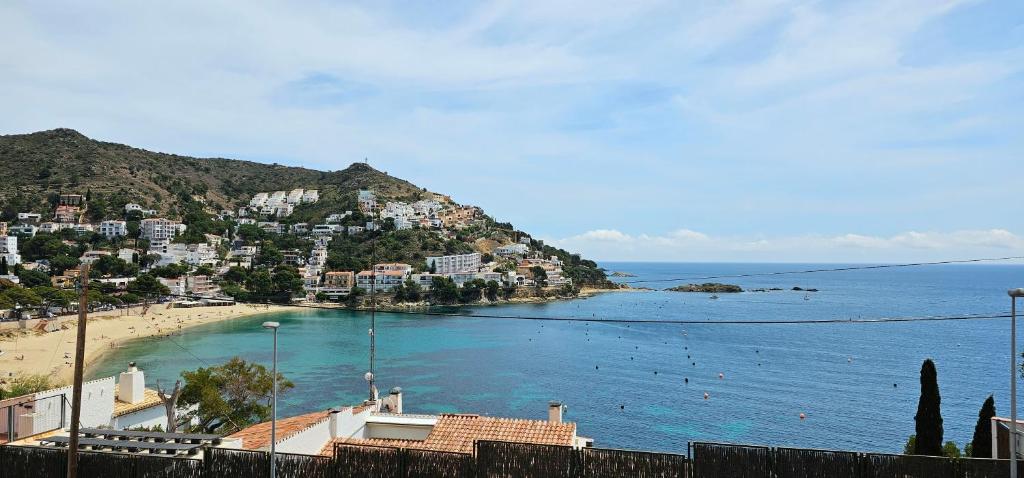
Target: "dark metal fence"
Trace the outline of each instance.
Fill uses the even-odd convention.
[[[917,456],[806,449],[778,448],[710,443],[692,443],[692,478],[734,477],[739,478],[805,478],[826,476],[844,478],[1008,478],[1010,474],[1009,460],[965,458],[955,459],[939,457]],[[1019,474],[1024,477],[1024,463],[1019,463]]]
[[[689,477],[689,459],[684,455],[590,448],[576,449],[567,446],[537,445],[503,442],[479,441],[476,445],[476,463],[479,477],[550,477],[555,478],[586,477],[590,478],[635,477],[652,478]]]
[[[577,477],[594,478],[617,477],[666,478],[783,478],[824,477],[849,478],[1008,478],[1009,460],[947,458],[705,443],[692,443],[690,458],[684,455],[589,448],[577,450],[570,447],[482,441],[476,443],[474,455],[384,447],[336,445],[333,457],[287,454],[277,455],[277,476],[284,478],[509,478],[518,477],[563,478]],[[80,451],[80,476],[84,478],[263,478],[269,475],[269,453],[207,447],[201,460],[150,455]],[[0,478],[64,477],[66,470],[67,450],[41,447],[0,446]]]

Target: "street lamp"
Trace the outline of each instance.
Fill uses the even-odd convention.
[[[270,478],[276,478],[276,428],[277,406],[277,335],[280,324],[279,322],[267,321],[262,324],[262,328],[273,329],[273,364],[272,368],[273,380],[272,403],[271,438],[270,465]]]
[[[1016,361],[1016,299],[1020,297],[1024,297],[1024,288],[1008,289],[1008,294],[1011,298],[1011,407],[1010,443],[1011,467],[1010,474],[1011,478],[1017,478],[1017,421],[1016,404],[1017,400],[1016,393],[1016,376],[1017,372]]]

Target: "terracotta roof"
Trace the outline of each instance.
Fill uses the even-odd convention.
[[[144,391],[143,399],[139,402],[135,403],[130,403],[115,399],[112,416],[118,417],[152,407],[157,406],[161,406],[162,402],[156,390],[146,388]],[[115,398],[119,396],[119,386],[115,384],[114,391]]]
[[[572,445],[576,427],[575,423],[567,422],[559,423],[537,420],[485,417],[474,415],[442,415],[424,443],[432,450],[468,453],[473,453],[473,443],[478,440],[487,440],[556,445]]]
[[[308,428],[329,418],[329,411],[325,410],[277,420],[277,439],[278,443]],[[271,421],[267,421],[243,429],[230,435],[225,438],[242,438],[242,448],[250,450],[259,450],[270,446]]]
[[[472,454],[474,450],[474,443],[479,440],[507,441],[512,442],[572,446],[577,426],[573,422],[553,423],[547,421],[488,417],[473,415],[445,414],[440,416],[425,440],[354,439],[350,438],[336,439],[325,446],[321,454],[329,455],[333,453],[333,443],[359,445],[369,445],[386,446]]]

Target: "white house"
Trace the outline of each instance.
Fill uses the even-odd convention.
[[[131,362],[127,369],[116,377],[107,377],[83,383],[80,423],[81,427],[123,429],[141,427],[155,427],[168,428],[165,408],[156,391],[146,387],[144,372]],[[0,400],[0,410],[13,405],[13,414],[0,414],[0,430],[7,430],[9,417],[13,415],[16,438],[22,439],[56,430],[67,429],[70,425],[72,386],[66,386],[31,394]],[[182,417],[188,410],[179,408],[177,415]]]
[[[250,207],[259,208],[263,206],[267,203],[268,199],[268,193],[263,192],[259,192],[254,195],[251,199],[249,203]]]
[[[109,239],[126,236],[127,232],[126,221],[118,220],[107,220],[100,223],[99,229],[98,233]]]
[[[152,244],[157,243],[161,243],[165,244],[185,230],[186,226],[178,222],[169,220],[164,218],[151,218],[140,221],[140,238],[148,240]]]
[[[302,195],[301,203],[316,203],[319,198],[318,190],[305,190]]]
[[[520,243],[515,243],[499,247],[494,250],[495,254],[499,256],[524,255],[529,252],[529,247],[527,245]]]
[[[8,234],[11,235],[27,236],[31,237],[35,236],[38,229],[36,225],[30,224],[17,224],[8,228]]]
[[[17,219],[20,221],[39,222],[41,219],[41,213],[24,212],[22,213],[17,213]]]
[[[359,405],[329,409],[277,420],[276,451],[286,453],[333,455],[335,445],[397,447],[418,450],[473,454],[476,441],[495,440],[523,443],[570,446],[576,448],[591,447],[593,440],[576,435],[576,423],[563,421],[564,406],[559,402],[549,402],[547,420],[514,419],[465,414],[422,415],[404,413],[403,391],[395,386],[386,398],[367,401]],[[241,430],[227,437],[226,442],[240,449],[267,451],[270,446],[270,422],[264,422]]]

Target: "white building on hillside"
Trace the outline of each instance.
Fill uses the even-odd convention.
[[[127,235],[127,225],[126,221],[118,220],[107,220],[100,223],[99,229],[98,233],[111,240],[112,239],[118,237],[123,237]]]
[[[8,266],[12,266],[21,263],[21,257],[18,251],[18,237],[13,235],[6,236],[0,236],[0,256],[7,260],[6,261]]]
[[[472,253],[468,254],[427,257],[426,262],[429,269],[436,274],[447,274],[461,272],[476,272],[481,266],[481,253]]]

